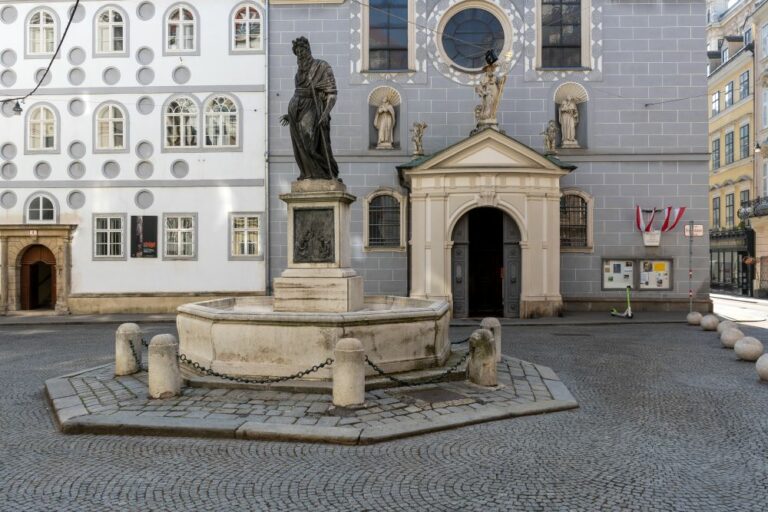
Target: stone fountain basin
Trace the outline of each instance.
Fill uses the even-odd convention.
[[[362,342],[366,355],[387,373],[394,373],[442,366],[450,355],[449,325],[450,321],[448,302],[389,296],[366,296],[363,310],[341,313],[274,312],[272,296],[227,298],[183,305],[178,308],[177,325],[181,352],[190,359],[218,372],[236,376],[286,376],[304,370],[333,357],[333,349],[339,339],[347,337],[357,338]],[[331,379],[331,370],[322,369],[303,379]],[[375,372],[368,366],[367,375]]]

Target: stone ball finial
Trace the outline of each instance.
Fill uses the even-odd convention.
[[[745,336],[741,330],[734,328],[726,328],[721,335],[720,339],[723,346],[727,348],[733,349],[737,341],[741,339]]]
[[[760,379],[763,381],[768,381],[768,354],[764,354],[759,357],[756,363],[756,370]]]
[[[717,332],[722,335],[723,332],[729,328],[738,328],[738,324],[734,322],[728,320],[724,320],[719,323],[717,327]]]
[[[756,361],[763,353],[764,349],[762,343],[754,337],[744,337],[736,342],[734,346],[734,350],[738,358],[745,361]]]
[[[692,326],[700,325],[700,324],[702,317],[701,313],[695,311],[689,313],[686,318],[688,325],[694,325]]]
[[[719,323],[719,319],[713,314],[709,314],[702,317],[700,324],[703,330],[708,331],[715,331]]]

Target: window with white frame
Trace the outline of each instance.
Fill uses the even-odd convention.
[[[125,141],[125,126],[126,118],[125,113],[122,108],[115,104],[108,104],[103,106],[97,111],[96,118],[96,150],[122,150],[126,148]]]
[[[729,57],[729,48],[726,41],[722,50],[722,63],[724,63],[728,61]]]
[[[254,5],[244,5],[236,9],[232,22],[232,48],[234,51],[259,50],[262,48],[262,25],[261,14]]]
[[[195,216],[190,214],[167,214],[165,217],[164,229],[165,231],[164,256],[170,258],[194,258],[196,255],[196,242],[195,238],[196,228]]]
[[[191,52],[196,50],[196,19],[193,11],[189,6],[183,5],[179,5],[171,8],[167,20],[167,31],[166,50],[176,52]]]
[[[231,214],[231,229],[230,236],[231,242],[230,255],[233,257],[255,257],[261,255],[260,236],[260,225],[261,217],[257,214]]]
[[[119,215],[96,215],[94,218],[94,256],[97,258],[120,258],[124,257],[124,217]]]
[[[205,109],[205,147],[234,147],[238,145],[238,138],[239,124],[237,107],[235,103],[231,98],[224,96],[219,96],[210,99],[206,104]]]
[[[99,54],[125,53],[127,51],[126,38],[127,34],[124,15],[120,10],[112,7],[108,7],[97,13],[96,39],[96,52]]]
[[[764,88],[762,91],[762,127],[764,128],[768,127],[768,88]]]
[[[719,90],[711,95],[711,113],[713,116],[718,114],[720,111],[720,95]]]
[[[32,14],[29,19],[27,29],[27,46],[29,55],[49,55],[54,53],[56,44],[58,27],[53,13],[45,9],[39,9]]]
[[[56,211],[54,203],[49,197],[41,194],[34,196],[28,204],[26,215],[27,222],[34,223],[51,223],[55,222],[56,216]]]
[[[35,106],[30,112],[28,119],[28,149],[31,151],[51,151],[57,149],[57,121],[55,112],[50,108],[46,106]]]
[[[181,148],[188,147],[196,147],[198,144],[198,109],[196,104],[191,98],[185,97],[181,97],[175,99],[168,104],[165,113],[165,143],[166,147],[177,147]]]
[[[582,35],[582,24],[583,8],[581,0],[540,0],[541,10],[540,20],[541,26],[541,68],[571,68],[585,66],[582,48],[584,43]]]

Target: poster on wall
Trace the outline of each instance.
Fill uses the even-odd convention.
[[[628,286],[634,287],[634,262],[630,260],[603,260],[603,289],[624,289]]]
[[[670,289],[671,260],[640,260],[640,289]]]
[[[158,216],[131,216],[131,237],[130,254],[132,258],[156,258],[158,245],[157,241],[158,223]]]

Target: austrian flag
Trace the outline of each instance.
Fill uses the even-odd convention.
[[[680,207],[676,208],[670,207],[665,207],[665,218],[661,228],[661,232],[667,232],[673,230],[677,225],[682,218],[687,207]]]
[[[664,208],[664,220],[660,232],[667,232],[674,229],[682,218],[687,207],[668,207]],[[640,206],[636,206],[636,223],[638,230],[646,232],[651,232],[656,212],[655,208],[651,210],[644,212]]]

